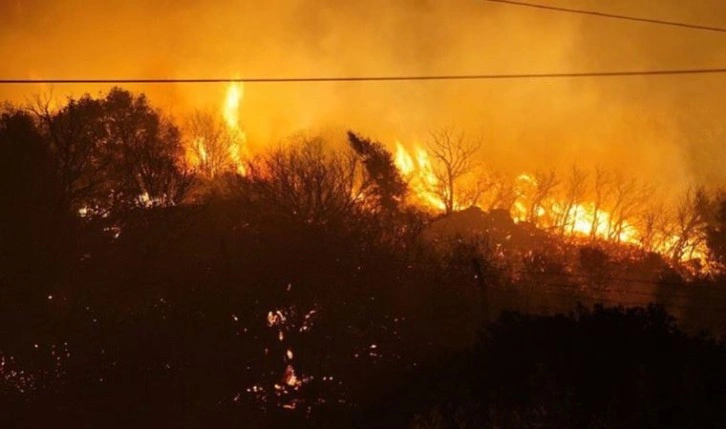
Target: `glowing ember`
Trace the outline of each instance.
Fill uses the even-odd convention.
[[[287,365],[285,372],[284,381],[286,385],[291,387],[295,387],[300,386],[301,382],[298,378],[295,373],[294,367],[291,365]]]
[[[275,311],[268,311],[267,318],[268,326],[272,327],[273,326],[279,326],[285,323],[286,319],[284,314],[280,309]]]

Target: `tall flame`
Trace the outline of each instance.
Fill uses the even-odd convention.
[[[243,149],[242,145],[246,144],[246,135],[239,125],[240,108],[244,95],[244,88],[242,83],[232,82],[228,87],[223,108],[223,116],[229,132],[231,136],[230,145],[228,149],[231,160],[235,167],[237,172],[242,175],[246,174],[246,169],[242,161]]]
[[[557,230],[570,237],[587,237],[636,245],[642,245],[642,234],[631,220],[619,219],[615,220],[613,214],[596,206],[593,202],[585,200],[565,203],[553,194],[533,203],[538,185],[537,177],[526,172],[516,177],[513,190],[517,196],[512,203],[510,214],[515,222],[533,221],[538,227]],[[445,203],[447,188],[436,173],[435,162],[425,148],[415,144],[409,149],[397,140],[394,161],[395,165],[408,184],[413,202],[433,210],[442,211],[446,209]],[[238,173],[244,175],[246,171],[243,160],[245,153],[246,135],[240,124],[240,110],[244,97],[244,84],[232,82],[228,85],[221,113],[230,136],[228,151],[231,161]],[[665,236],[654,249],[660,253],[666,254],[680,239],[676,236]],[[202,140],[197,139],[198,155],[203,161],[207,154]],[[705,252],[702,245],[690,252],[691,257],[703,258]],[[454,200],[452,209],[457,210],[463,207],[461,200]]]
[[[415,156],[412,156],[402,143],[396,142],[396,149],[395,164],[408,184],[418,202],[428,207],[438,210],[445,210],[445,205],[440,195],[442,188],[442,184],[436,175],[428,152],[420,146],[415,147]]]
[[[228,86],[223,109],[223,117],[229,129],[239,129],[239,111],[243,95],[243,87],[238,83],[234,82]]]

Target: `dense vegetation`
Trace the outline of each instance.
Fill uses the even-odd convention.
[[[332,149],[320,138],[303,137],[251,159],[244,176],[222,169],[206,175],[185,165],[183,133],[142,97],[116,88],[102,98],[82,97],[54,110],[41,103],[32,109],[7,106],[0,116],[0,356],[0,421],[3,427],[503,427],[592,428],[685,426],[722,428],[726,422],[726,376],[722,364],[726,347],[713,339],[693,336],[698,327],[724,332],[723,278],[716,272],[704,276],[650,251],[595,240],[569,241],[526,223],[515,224],[507,212],[474,208],[438,218],[406,203],[406,185],[384,146],[354,133],[348,135],[349,150]],[[724,263],[726,203],[701,225],[716,267]],[[665,307],[630,308],[576,307],[579,302],[629,305],[656,302]],[[678,328],[663,308],[678,315],[688,334]]]

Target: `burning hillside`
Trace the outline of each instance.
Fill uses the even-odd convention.
[[[726,343],[713,340],[726,332],[726,153],[725,18],[722,0],[640,2],[565,0],[362,0],[354,2],[302,1],[0,0],[0,348],[0,427],[204,428],[418,428],[469,427],[581,429],[664,426],[726,428]]]
[[[705,239],[694,226],[702,223],[705,210],[702,191],[688,191],[669,208],[652,204],[652,186],[615,172],[596,169],[590,172],[575,167],[563,181],[554,171],[542,171],[535,173],[523,173],[511,178],[468,166],[461,169],[462,158],[473,155],[452,147],[433,156],[422,145],[415,145],[411,152],[398,142],[396,148],[396,164],[403,177],[407,179],[412,194],[411,201],[435,211],[448,212],[476,206],[487,210],[502,209],[507,210],[516,223],[526,222],[551,233],[581,239],[601,240],[637,246],[680,260],[700,259],[705,262],[707,254]]]
[[[404,144],[399,141],[388,147],[397,170],[407,183],[409,203],[434,213],[445,213],[476,207],[488,210],[506,210],[517,224],[526,222],[550,233],[580,240],[587,239],[632,245],[678,260],[700,259],[704,263],[707,255],[704,238],[696,226],[702,222],[703,196],[699,191],[688,191],[669,206],[658,206],[651,201],[653,185],[615,171],[596,168],[590,171],[574,167],[565,176],[558,176],[554,170],[521,173],[513,177],[485,168],[479,161],[482,143],[468,141],[463,134],[450,129],[432,132],[426,143]],[[240,123],[240,108],[243,101],[243,84],[228,85],[226,96],[218,112],[196,114],[188,130],[187,162],[192,169],[210,178],[226,172],[246,175],[246,165],[254,154],[249,151],[245,132]]]

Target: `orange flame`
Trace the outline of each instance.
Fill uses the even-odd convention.
[[[445,205],[439,192],[442,188],[442,184],[435,173],[428,152],[418,145],[415,148],[415,156],[412,156],[402,143],[396,141],[396,153],[394,161],[401,174],[408,183],[409,187],[412,191],[415,200],[419,203],[427,207],[437,210],[445,210]]]
[[[554,195],[545,198],[537,204],[532,204],[538,183],[535,175],[524,173],[515,178],[514,189],[518,196],[510,207],[510,213],[516,224],[532,219],[539,228],[557,228],[565,235],[571,237],[589,237],[601,240],[614,241],[643,247],[644,236],[631,219],[616,221],[611,213],[601,208],[596,209],[594,203],[586,200],[575,203],[566,204]],[[435,173],[430,156],[421,146],[415,145],[413,150],[409,151],[402,143],[396,141],[395,165],[408,183],[413,202],[434,210],[443,211],[445,207],[442,197],[443,186]],[[668,255],[681,238],[676,235],[662,236],[658,244],[650,246],[653,250],[664,255]],[[685,245],[691,250],[681,258],[706,260],[707,251],[704,244],[691,240]],[[455,208],[461,208],[461,203],[455,203]]]
[[[565,234],[570,236],[593,237],[605,240],[615,240],[619,242],[640,245],[637,230],[627,221],[623,221],[616,235],[612,230],[612,217],[610,213],[601,209],[595,209],[595,205],[590,202],[571,203],[569,207],[554,197],[548,198],[535,208],[536,212],[534,217],[530,212],[533,208],[528,208],[523,200],[531,198],[532,189],[537,186],[537,180],[532,174],[524,173],[518,176],[516,180],[516,188],[519,196],[512,209],[512,216],[515,222],[522,222],[531,218],[557,219]]]
[[[231,143],[228,149],[230,157],[238,173],[242,175],[246,174],[246,169],[242,161],[243,149],[242,145],[246,144],[246,135],[240,127],[239,122],[240,108],[244,95],[243,83],[230,83],[228,87],[223,108],[223,116],[232,138],[230,139]]]
[[[240,110],[244,93],[242,83],[230,83],[227,88],[225,97],[219,112],[221,119],[210,118],[211,124],[200,125],[204,128],[214,128],[210,132],[213,141],[207,141],[204,133],[208,131],[197,130],[203,135],[193,135],[186,156],[186,161],[190,167],[203,171],[212,178],[230,167],[240,175],[246,175],[246,170],[243,160],[246,154],[246,135],[239,122]],[[216,128],[221,126],[221,130]]]

